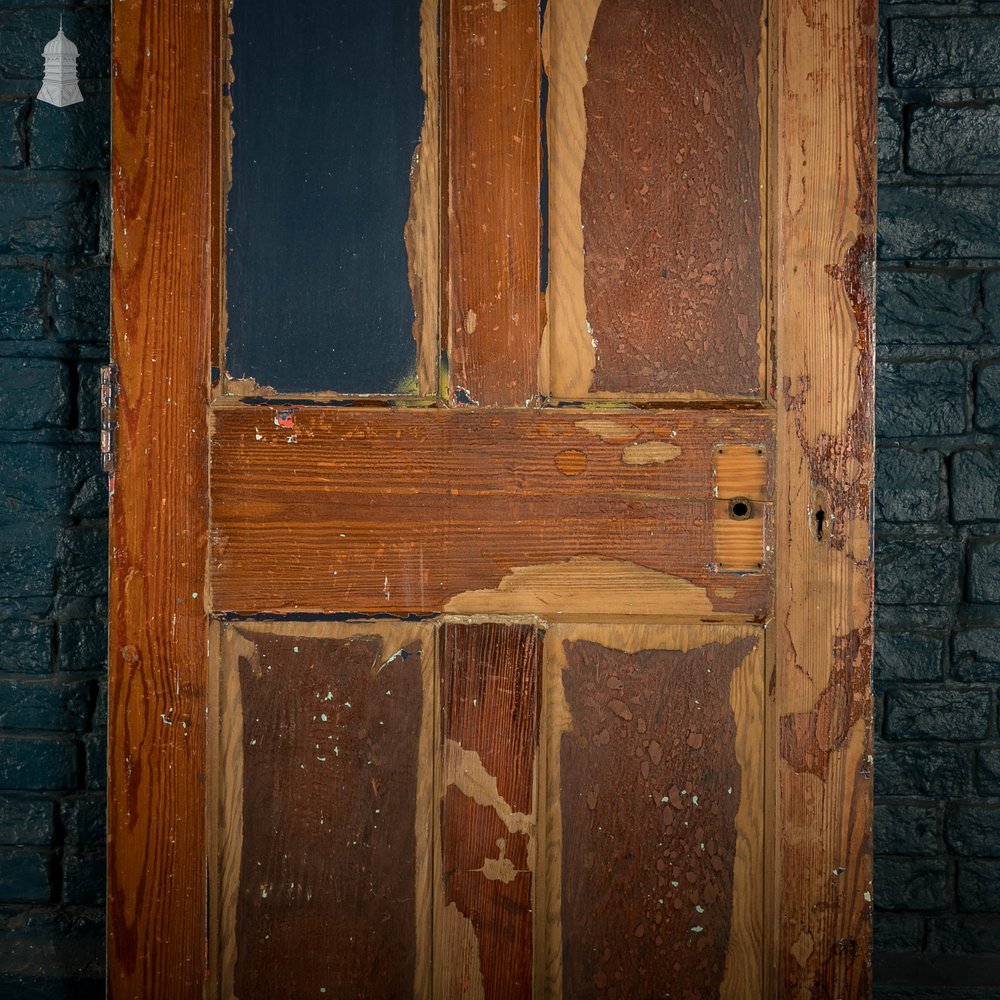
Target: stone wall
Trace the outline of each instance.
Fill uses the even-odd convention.
[[[102,3],[4,3],[0,3],[0,522],[0,997],[86,999],[103,995],[104,807],[105,736],[106,494],[98,451],[98,370],[108,351],[109,8]],[[57,32],[62,13],[67,35],[79,45],[83,104],[61,109],[34,101],[40,83],[43,45]]]
[[[996,725],[1000,667],[1000,4],[967,2],[912,3],[883,0],[880,99],[877,432],[877,621],[875,677],[879,723],[876,762],[876,946],[888,953],[928,955],[922,963],[883,958],[883,969],[911,969],[916,985],[934,955],[962,955],[952,977],[999,987],[1000,966],[987,956],[1000,955],[1000,739]]]

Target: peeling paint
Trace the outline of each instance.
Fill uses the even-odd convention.
[[[642,432],[632,424],[616,420],[595,418],[576,421],[574,426],[597,436],[606,442],[625,442],[635,440]]]
[[[414,981],[417,928],[428,910],[421,900],[421,852],[429,849],[419,832],[429,816],[429,797],[421,809],[418,776],[421,761],[422,693],[420,658],[404,664],[399,650],[419,648],[408,626],[373,627],[373,634],[325,623],[321,627],[279,626],[284,632],[227,630],[242,641],[228,655],[222,675],[237,676],[240,701],[227,712],[227,741],[233,721],[241,732],[239,796],[233,827],[235,850],[225,860],[235,866],[231,918],[256,942],[253,950],[238,949],[227,980],[234,996],[316,995],[320,985],[340,982],[346,995],[401,996]],[[354,937],[357,962],[352,966],[336,948],[299,967],[287,962],[300,913],[342,942],[362,928],[367,937]],[[319,887],[331,885],[331,872],[364,872],[372,890],[347,908]],[[372,964],[368,959],[391,946],[400,949],[399,962]],[[370,664],[395,661],[382,677],[374,677]],[[388,679],[401,691],[399,699],[382,698]],[[280,817],[280,849],[275,848],[275,817]],[[292,851],[294,845],[312,845],[305,853]],[[391,914],[383,906],[386,898],[395,900]],[[336,768],[337,781],[322,775]]]
[[[697,614],[714,612],[714,606],[706,590],[681,577],[658,572],[629,561],[586,556],[578,556],[562,562],[513,568],[494,589],[468,591],[451,598],[444,606],[445,612],[475,614],[499,613],[551,615],[558,612],[584,614]]]
[[[472,920],[463,915],[455,903],[451,902],[440,909],[439,925],[436,937],[449,941],[449,966],[435,962],[433,966],[435,981],[435,996],[446,997],[459,997],[463,1000],[485,1000],[485,989],[481,965],[479,943]]]
[[[760,962],[757,948],[739,947],[728,989],[720,988],[729,971],[736,886],[753,882],[753,856],[739,842],[756,840],[751,818],[760,815],[747,802],[759,793],[744,786],[746,753],[760,753],[759,735],[742,743],[736,715],[748,712],[747,683],[759,686],[759,634],[745,634],[726,641],[695,644],[689,649],[653,648],[630,635],[627,649],[609,648],[599,639],[563,639],[561,680],[572,724],[558,739],[558,761],[550,760],[550,773],[558,769],[561,834],[561,894],[565,996],[633,997],[663,995],[656,987],[685,963],[685,983],[698,984],[706,996],[743,996],[748,962]],[[645,891],[630,901],[617,901],[613,884],[634,884],[638,878]],[[734,796],[709,796],[709,789],[728,779],[734,783]],[[689,738],[698,726],[711,733],[711,745]],[[696,954],[684,942],[688,933],[702,934]],[[666,910],[650,910],[649,898],[664,897]],[[708,913],[704,924],[690,925],[691,913]],[[590,989],[595,981],[616,985],[616,989]]]
[[[585,270],[583,214],[580,196],[587,148],[587,123],[584,93],[588,83],[587,52],[601,0],[582,0],[573,4],[551,3],[545,10],[542,38],[543,67],[548,81],[547,134],[550,166],[548,180],[550,212],[549,225],[548,346],[553,361],[548,391],[565,398],[586,397],[593,382],[597,346],[588,318],[585,296]]]
[[[417,366],[412,379],[401,380],[393,392],[402,395],[421,394],[432,395],[440,386],[444,366],[439,363],[436,324],[440,309],[440,283],[437,279],[437,251],[440,241],[440,216],[437,210],[437,194],[440,183],[441,140],[438,49],[438,11],[436,1],[422,0],[420,11],[420,55],[422,87],[425,97],[420,138],[411,158],[409,214],[404,229],[408,276],[414,313],[412,334],[417,350]]]
[[[801,967],[805,968],[815,948],[813,936],[804,930],[793,945],[791,949],[792,954],[796,961]]]
[[[496,842],[499,852],[498,859],[484,859],[484,864],[481,871],[488,880],[502,882],[506,884],[513,882],[516,875],[516,870],[512,861],[506,857],[506,839],[498,838]]]
[[[379,666],[373,671],[377,673],[397,660],[401,660],[404,662],[414,655],[419,655],[419,648],[415,649],[400,648],[383,660]],[[387,690],[385,695],[391,695],[391,691]]]
[[[479,401],[474,398],[469,390],[462,386],[456,385],[451,395],[452,406],[480,406]]]
[[[487,771],[477,751],[464,749],[460,744],[450,739],[445,741],[445,773],[447,782],[482,806],[493,809],[508,831],[513,834],[519,833],[530,836],[534,835],[535,821],[530,815],[514,811],[499,792],[496,778]]]
[[[258,383],[251,377],[235,377],[225,370],[223,384],[224,395],[239,397],[264,397],[278,395],[275,387]]]
[[[758,171],[761,143],[761,120],[758,109],[761,32],[758,10],[740,3],[672,4],[604,0],[599,6],[586,45],[587,72],[579,123],[586,152],[576,193],[580,206],[577,222],[585,224],[583,251],[585,314],[592,325],[589,336],[597,342],[592,389],[605,392],[670,392],[700,390],[731,397],[759,393],[758,322],[763,294],[761,250],[762,192]],[[555,106],[556,131],[578,128],[571,104]],[[570,4],[573,18],[586,19],[590,2]],[[642,80],[642,100],[632,100],[637,80]],[[684,191],[680,199],[662,197],[667,190]],[[697,57],[683,40],[697,38]],[[570,208],[568,191],[555,210]]]
[[[808,377],[800,377],[799,391],[793,396],[789,378],[784,379],[783,391],[785,409],[793,415],[797,438],[808,462],[810,479],[815,490],[825,490],[829,500],[827,508],[829,545],[860,562],[871,562],[866,545],[854,552],[852,528],[858,524],[863,526],[866,540],[871,506],[872,478],[871,450],[874,430],[872,396],[874,363],[872,310],[874,239],[863,231],[847,251],[843,264],[827,265],[828,274],[843,285],[844,293],[854,318],[854,343],[849,345],[855,357],[856,378],[853,383],[856,388],[847,404],[851,406],[841,434],[811,433],[806,411],[809,386]]]
[[[783,715],[780,724],[780,756],[798,773],[809,772],[825,780],[830,755],[846,746],[850,732],[858,722],[871,726],[871,695],[868,680],[868,668],[873,629],[870,622],[844,636],[835,637],[833,647],[833,664],[827,685],[820,694],[812,711]]]
[[[622,457],[623,463],[630,465],[641,465],[664,464],[674,460],[681,454],[681,449],[677,445],[663,442],[646,442],[629,445],[623,452]]]

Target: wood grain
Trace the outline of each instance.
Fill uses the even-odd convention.
[[[326,487],[378,494],[391,492],[405,473],[412,478],[405,492],[416,493],[424,476],[437,482],[436,491],[446,496],[461,478],[480,493],[505,492],[514,484],[521,489],[573,495],[583,488],[603,490],[616,486],[624,492],[671,497],[726,497],[726,469],[738,469],[740,493],[754,500],[768,500],[773,488],[773,414],[763,410],[692,409],[664,410],[559,408],[555,410],[491,412],[280,405],[235,405],[222,401],[212,409],[213,479],[220,483],[240,465],[268,467],[274,460],[303,472],[315,468]]]
[[[450,401],[459,405],[527,407],[536,396],[541,312],[540,138],[541,134],[539,10],[535,0],[451,0],[446,4],[448,29],[446,114],[448,175],[448,289]]]
[[[238,679],[238,700],[227,699],[227,710],[241,713],[224,721],[242,735],[239,751],[224,758],[224,777],[230,877],[238,870],[235,889],[223,964],[222,996],[245,997],[425,995],[429,963],[429,775],[429,705],[425,704],[424,626],[388,623],[367,632],[364,626],[307,626],[272,634],[267,626],[226,628],[223,678]]]
[[[240,655],[254,657],[255,647],[251,639],[217,619],[211,619],[209,639],[211,646],[208,716],[209,733],[208,758],[209,795],[207,812],[209,904],[208,987],[205,992],[206,1000],[232,1000],[237,946],[236,915],[240,891],[240,870],[242,861],[243,811],[243,711],[238,665]]]
[[[238,406],[215,410],[212,467],[212,581],[216,611],[242,614],[298,611],[418,613],[487,610],[452,603],[463,595],[491,591],[489,611],[517,612],[519,592],[539,593],[538,574],[557,571],[562,604],[549,606],[551,614],[588,612],[608,569],[621,589],[606,613],[634,611],[629,583],[642,592],[658,591],[664,599],[650,610],[670,608],[673,613],[762,615],[769,608],[768,500],[755,503],[751,520],[731,520],[728,501],[715,499],[710,457],[717,442],[766,440],[769,417],[763,414],[671,413],[612,415],[525,413],[367,411],[308,407],[288,411]],[[649,444],[659,446],[640,462],[628,461]],[[719,573],[730,566],[752,568],[750,573]],[[686,587],[691,601],[671,605]]]
[[[410,211],[404,231],[414,312],[413,336],[417,347],[417,390],[424,396],[437,396],[439,385],[441,295],[441,126],[439,0],[420,0],[420,52],[422,84],[425,97],[424,117],[418,146],[415,152],[411,177]]]
[[[544,721],[546,818],[542,873],[545,886],[545,959],[538,972],[550,997],[720,996],[734,1000],[760,996],[763,911],[763,684],[761,632],[745,626],[615,626],[555,625],[546,640]]]
[[[111,504],[108,816],[108,995],[116,1000],[201,998],[205,975],[205,850],[206,642],[205,581],[208,449],[205,431],[212,335],[214,166],[217,161],[212,94],[217,93],[218,4],[162,4],[147,0],[121,0],[113,21],[113,164],[112,355],[120,371],[116,489]]]
[[[541,393],[561,397],[586,396],[592,384],[594,363],[593,335],[588,329],[584,288],[584,238],[580,205],[580,189],[587,144],[587,124],[583,93],[587,82],[587,51],[600,0],[548,0],[543,24],[542,47],[547,84],[546,130],[548,201],[548,269],[546,299],[547,322],[544,330],[540,362]]]
[[[547,9],[544,48],[551,89],[548,114],[550,156],[551,231],[547,390],[562,399],[592,395],[761,396],[763,383],[763,292],[760,80],[761,0],[705,6],[675,0],[651,5],[633,0],[553,0]]]
[[[872,478],[873,306],[877,10],[874,0],[781,0],[776,55],[778,97],[774,189],[779,193],[774,297],[777,335],[779,450],[776,538],[778,571],[775,618],[779,828],[776,868],[778,907],[774,932],[778,941],[777,991],[785,999],[864,997],[870,994],[872,705],[870,687],[872,622],[871,497]]]
[[[532,997],[532,944],[540,654],[543,634],[535,623],[446,621],[440,628],[441,814],[442,913],[435,935],[434,957],[436,996],[512,1000]]]
[[[721,498],[735,498],[739,497],[751,499],[769,495],[768,481],[773,475],[773,459],[762,462],[765,452],[765,445],[732,445],[720,444],[715,448],[714,469],[715,495]]]

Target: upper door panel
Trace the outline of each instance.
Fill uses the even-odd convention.
[[[551,0],[547,8],[544,43],[548,77],[549,215],[549,297],[548,392],[559,399],[625,395],[735,398],[760,396],[764,380],[763,191],[762,0],[692,3],[688,0]]]
[[[335,5],[313,2],[288,6],[268,0],[236,0],[231,11],[231,180],[226,213],[227,336],[224,364],[230,379],[251,379],[230,389],[237,392],[272,387],[277,391],[409,395],[434,391],[435,343],[425,343],[424,330],[436,342],[437,143],[436,18],[421,27],[421,0],[346,0]]]
[[[540,12],[537,0],[446,2],[423,0],[299,4],[293,17],[272,0],[234,0],[231,38],[231,170],[226,219],[226,392],[242,396],[326,393],[348,396],[423,396],[459,405],[516,407],[592,399],[761,400],[767,383],[765,174],[766,72],[763,0],[692,4],[684,0],[550,0]]]

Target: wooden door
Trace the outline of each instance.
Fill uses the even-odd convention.
[[[284,6],[253,0],[175,4],[123,0],[114,7],[114,387],[107,400],[112,496],[109,818],[109,992],[112,997],[862,998],[870,989],[872,275],[876,18],[874,0],[547,0],[484,0]]]

